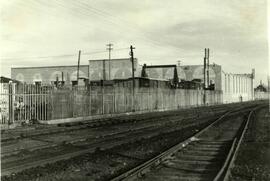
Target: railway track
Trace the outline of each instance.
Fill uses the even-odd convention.
[[[101,127],[114,125],[118,125],[122,123],[143,122],[149,122],[162,119],[162,118],[166,121],[165,117],[167,116],[174,117],[171,115],[178,116],[181,114],[191,118],[195,115],[189,112],[192,110],[185,112],[183,109],[182,112],[176,111],[172,111],[152,113],[133,115],[115,117],[115,118],[100,119],[88,121],[68,123],[66,123],[55,125],[45,125],[41,126],[39,125],[29,128],[24,128],[16,130],[3,130],[1,133],[1,142],[3,143],[16,140],[23,139],[36,136],[49,135],[63,133],[73,131],[80,131],[85,129]],[[201,108],[204,110],[199,110],[199,108],[193,108],[192,111],[194,111],[197,116],[204,112],[220,112],[225,111],[231,108],[231,105],[229,105],[222,107],[219,104],[218,106],[208,107]]]
[[[54,148],[60,147],[59,151],[56,151],[49,155],[44,156],[40,153],[37,155],[35,160],[34,154],[30,151],[28,157],[24,158],[19,155],[5,155],[2,159],[2,165],[1,175],[3,176],[8,175],[22,171],[29,168],[40,166],[50,163],[53,163],[61,160],[65,160],[87,153],[95,152],[96,148],[108,149],[122,144],[124,144],[142,139],[148,139],[158,135],[162,132],[169,132],[176,129],[184,129],[185,127],[176,128],[173,126],[169,126],[149,127],[142,129],[138,129],[134,131],[130,132],[121,133],[109,136],[104,139],[90,142],[88,140],[84,140],[77,142],[67,142],[63,145],[58,145],[54,144]],[[36,151],[39,152],[42,152],[44,148],[35,147]],[[198,123],[194,124],[188,125],[186,127],[191,127],[198,125]],[[48,147],[47,150],[53,150],[52,147]],[[4,153],[7,154],[13,154],[12,153]]]
[[[3,162],[3,158],[18,154],[22,151],[27,150],[32,152],[38,150],[49,148],[57,147],[60,143],[64,142],[66,144],[72,144],[82,142],[90,141],[91,139],[94,140],[98,139],[102,141],[106,141],[106,139],[114,137],[115,138],[119,137],[122,135],[126,135],[131,132],[135,133],[138,132],[145,132],[150,131],[159,127],[164,127],[163,130],[167,126],[171,124],[178,123],[184,124],[187,126],[193,125],[187,122],[194,119],[198,117],[193,117],[182,119],[181,119],[177,116],[172,116],[171,118],[170,116],[170,121],[167,121],[168,117],[163,118],[159,118],[161,119],[154,122],[152,121],[154,120],[149,120],[144,123],[146,125],[140,125],[134,126],[132,125],[126,126],[119,130],[106,132],[106,128],[105,131],[101,131],[98,135],[94,137],[91,135],[84,135],[84,133],[80,130],[74,130],[68,134],[70,134],[81,135],[78,137],[74,136],[74,138],[66,139],[64,141],[60,142],[49,141],[49,139],[46,139],[45,135],[33,136],[25,138],[25,142],[35,141],[43,143],[44,141],[44,144],[38,145],[32,144],[34,145],[28,145],[27,147],[23,147],[23,146],[12,149],[13,145],[17,144],[16,140],[12,140],[15,142],[10,141],[2,143],[1,156]],[[86,129],[86,134],[89,134]],[[54,135],[50,135],[50,137],[52,136]],[[59,136],[60,132],[58,135]]]
[[[54,128],[51,130],[33,130],[33,133],[16,134],[20,136],[14,137],[1,139],[2,146],[1,153],[1,158],[9,156],[15,155],[26,150],[30,152],[43,149],[56,147],[59,145],[59,141],[55,142],[51,141],[47,137],[59,136],[61,134],[63,135],[72,133],[74,136],[74,138],[65,139],[63,142],[68,143],[83,142],[87,140],[94,139],[91,135],[84,136],[84,132],[87,132],[87,130],[91,130],[92,133],[93,129],[97,129],[101,128],[103,130],[97,133],[98,137],[104,138],[113,136],[117,135],[126,134],[127,132],[144,130],[147,131],[150,127],[165,126],[169,124],[173,124],[178,122],[184,125],[189,125],[190,120],[202,119],[203,116],[199,117],[195,115],[192,116],[188,114],[186,118],[180,118],[178,113],[174,111],[169,111],[169,113],[174,113],[173,115],[160,117],[157,120],[157,115],[150,115],[150,118],[144,117],[146,118],[136,117],[138,118],[131,117],[124,119],[123,118],[118,120],[122,123],[127,123],[125,124],[121,124],[121,129],[115,131],[111,129],[107,131],[106,127],[100,127],[94,128],[93,125],[95,123],[84,123],[73,126],[72,127]],[[106,120],[101,124],[108,124],[107,127],[110,128],[117,123],[117,120]],[[220,112],[224,112],[224,108],[218,106],[212,111],[216,114]],[[26,144],[28,146],[23,146],[13,147],[21,143]],[[144,122],[141,125],[136,122]],[[137,123],[137,125],[133,123]],[[164,114],[167,115],[168,113]]]
[[[249,115],[243,118],[243,112],[237,115],[233,111],[222,116],[217,120],[195,135],[169,149],[159,155],[120,175],[111,180],[113,181],[126,180],[187,180],[191,181],[204,180],[216,180],[214,181],[223,180],[228,175],[227,171],[230,167],[234,159],[250,119],[254,110],[245,110],[245,115]]]
[[[35,148],[39,154],[33,156],[31,151],[29,154],[29,161],[27,157],[26,159],[20,158],[20,155],[14,157],[11,153],[11,160],[7,159],[8,160],[2,159],[2,167],[1,174],[2,176],[17,173],[25,170],[26,169],[41,166],[50,163],[55,163],[56,161],[67,160],[74,157],[88,153],[94,152],[96,148],[101,148],[106,149],[114,147],[119,145],[128,143],[132,141],[143,139],[148,139],[154,136],[158,135],[162,132],[170,131],[176,129],[172,126],[169,126],[171,123],[179,121],[177,114],[171,117],[167,117],[168,121],[168,126],[163,125],[165,124],[160,124],[159,127],[154,128],[148,127],[151,129],[138,129],[133,132],[131,130],[121,133],[123,134],[108,135],[108,139],[102,140],[95,142],[89,142],[89,140],[85,139],[77,141],[75,140],[70,140],[70,142],[65,142],[65,145],[59,145],[64,149],[54,152],[50,152],[52,154],[45,156],[40,153],[47,151],[42,148],[41,147],[40,152],[38,147]],[[254,106],[253,104],[245,107],[249,108]],[[191,127],[199,123],[187,125]],[[161,122],[166,119],[163,118],[159,121]],[[241,105],[240,107],[234,109],[241,109]],[[60,146],[56,144],[55,147]],[[131,133],[133,134],[125,134],[127,133]],[[159,124],[158,121],[155,123]],[[47,149],[48,151],[51,149]]]

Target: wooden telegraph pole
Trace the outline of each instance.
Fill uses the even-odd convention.
[[[81,50],[79,50],[78,59],[77,73],[77,87],[79,84],[79,72],[80,62]]]
[[[109,67],[109,75],[107,76],[109,76],[108,80],[111,80],[111,51],[114,49],[112,48],[113,44],[111,43],[110,43],[105,46],[108,46],[107,50],[109,51],[109,63],[108,61]]]
[[[207,50],[205,47],[205,51],[204,62],[203,74],[204,78],[204,89],[206,89],[206,58],[207,54]]]
[[[207,50],[207,57],[206,55],[207,63],[207,88],[209,88],[209,47]]]
[[[134,104],[135,90],[135,85],[134,70],[134,58],[133,49],[134,49],[136,48],[131,45],[130,48],[130,52],[132,67],[132,108],[133,110],[131,111],[135,111],[134,108]]]
[[[204,65],[203,70],[204,82],[203,87],[204,91],[203,96],[203,104],[206,104],[206,58],[207,50],[205,47]]]

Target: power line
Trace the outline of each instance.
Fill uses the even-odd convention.
[[[42,6],[46,6],[49,8],[33,7],[32,5],[32,9],[37,9],[42,11],[46,10],[46,13],[50,14],[54,18],[59,16],[58,12],[57,7],[62,9],[65,11],[70,11],[68,12],[81,20],[79,21],[75,21],[84,28],[87,29],[90,27],[93,28],[93,26],[86,21],[85,23],[80,23],[82,18],[88,18],[93,16],[93,15],[97,16],[107,23],[105,26],[111,25],[119,27],[121,30],[126,29],[128,32],[133,31],[138,32],[133,34],[135,40],[139,39],[144,41],[146,43],[143,45],[149,44],[159,47],[165,48],[166,46],[163,44],[167,44],[175,49],[180,50],[165,41],[159,41],[149,33],[146,32],[136,26],[124,20],[117,17],[112,14],[102,10],[100,10],[96,8],[89,5],[89,4],[85,2],[75,1],[77,2],[71,1],[67,2],[60,0],[56,0],[52,3],[54,4],[43,1],[30,1],[33,2],[29,4],[38,4]],[[103,23],[102,26],[97,27],[105,30],[109,29],[104,27]],[[122,36],[123,32],[121,31],[115,31],[115,32]],[[68,21],[67,18],[62,18],[66,21]],[[67,55],[70,56],[76,56],[75,54],[73,55]],[[126,24],[128,23],[128,27]],[[67,6],[70,5],[72,6]],[[45,57],[48,58],[50,57]]]
[[[150,33],[146,34],[142,32],[146,32],[139,29],[135,26],[130,24],[128,24],[134,27],[130,27],[126,25],[120,24],[115,21],[116,19],[119,23],[119,18],[112,18],[115,17],[115,16],[107,12],[100,10],[89,5],[89,4],[77,1],[75,3],[74,1],[69,3],[70,4],[72,4],[73,8],[65,6],[68,4],[60,0],[57,0],[53,2],[58,5],[56,6],[63,8],[72,12],[75,16],[82,15],[88,17],[92,14],[97,16],[103,19],[103,21],[105,21],[113,25],[118,27],[121,26],[123,30],[124,29],[125,29],[129,31],[135,31],[142,35],[138,35],[134,34],[135,37],[142,40],[155,46],[164,48],[164,42],[161,42],[148,35],[152,35]],[[165,43],[173,47],[173,48],[177,48],[166,42]],[[80,9],[80,11],[75,11],[76,8]],[[122,22],[126,23],[126,21],[121,20]],[[118,33],[121,35],[123,35],[119,32],[115,32]]]
[[[22,59],[40,59],[53,58],[57,58],[72,57],[77,56],[77,54],[60,54],[60,55],[44,56],[28,57],[13,57],[15,58],[9,57],[1,57],[0,60],[14,60],[19,59],[17,60]],[[102,53],[106,53],[108,51],[106,51],[102,50],[104,51],[99,51],[91,52],[81,53],[81,55],[90,55]],[[120,51],[130,49],[128,48],[121,48],[117,49],[114,49],[114,51]]]

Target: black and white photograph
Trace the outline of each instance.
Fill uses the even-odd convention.
[[[270,2],[265,0],[84,0],[0,0],[0,156],[0,181],[7,181],[246,181],[270,181],[270,76],[269,45],[270,29]]]

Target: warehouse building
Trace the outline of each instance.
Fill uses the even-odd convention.
[[[249,74],[237,74],[227,73],[223,71],[221,66],[216,64],[211,64],[209,67],[209,79],[206,75],[206,88],[208,89],[222,91],[223,93],[223,103],[230,102],[253,100],[254,96],[254,87],[253,83],[255,71]],[[71,66],[59,66],[37,67],[27,67],[11,68],[11,78],[17,80],[28,83],[41,84],[55,84],[59,82],[65,85],[77,85],[77,65]],[[106,59],[94,60],[89,60],[89,65],[80,65],[79,72],[79,80],[84,81],[116,80],[128,79],[132,77],[132,63],[130,58],[125,58],[121,59],[114,59],[110,60]],[[138,63],[137,59],[134,59],[134,71],[135,77],[141,77],[143,73],[147,77],[153,79],[172,81],[176,74],[178,78],[178,81],[185,82],[199,82],[200,84],[204,83],[204,69],[203,65],[186,65],[182,66],[170,65],[163,65],[143,66],[143,71]]]
[[[250,100],[254,99],[254,83],[253,85],[255,72],[253,68],[252,73],[248,74],[239,74],[225,73],[220,65],[215,64],[211,64],[209,67],[209,81],[207,81],[207,75],[206,78],[206,88],[209,88],[211,84],[214,88],[214,90],[219,90],[223,92],[223,101],[224,103],[244,101]],[[178,79],[184,81],[199,81],[204,84],[204,69],[203,65],[187,65],[183,66],[177,66]],[[174,68],[170,65],[156,66],[148,66],[144,65],[146,74],[149,78],[171,80],[174,76],[173,72]],[[207,86],[207,82],[209,82],[209,87]]]
[[[130,58],[125,58],[121,59],[113,59],[109,60],[107,59],[93,60],[89,60],[89,79],[90,81],[107,80],[122,79],[126,79],[132,77],[132,63]],[[138,62],[136,58],[134,60],[134,72],[135,76],[140,76],[140,72]]]
[[[33,84],[54,84],[59,81],[65,85],[77,85],[77,72],[78,68],[77,65],[72,65],[70,66],[54,66],[32,67],[23,67],[11,68],[11,78],[19,81],[28,83]],[[121,79],[126,79],[131,77],[132,75],[131,63],[130,58],[126,58],[122,59],[103,60],[89,60],[89,65],[80,65],[79,70],[79,79],[85,81],[89,81],[87,80],[94,81],[106,80]],[[135,75],[136,76],[140,75],[140,70],[138,70],[138,66],[137,59],[134,59],[134,63]]]
[[[145,66],[145,71],[147,75],[149,78],[158,79],[170,80],[173,78],[174,74],[174,67],[172,66],[175,66],[177,70],[178,80],[180,81],[184,81],[201,80],[202,83],[204,80],[204,72],[203,74],[204,69],[202,65],[187,65],[183,66],[169,65],[149,66]],[[221,83],[221,67],[220,65],[212,64],[213,65],[209,65],[209,84],[215,84],[215,90],[222,90]]]
[[[255,99],[254,98],[254,85],[255,71],[253,68],[252,73],[248,74],[238,74],[226,73],[222,71],[222,85],[223,97],[223,101],[224,103],[244,101],[251,100]]]
[[[77,82],[77,66],[73,65],[71,66],[54,66],[32,67],[25,67],[11,68],[11,78],[19,81],[28,83],[32,84],[54,84],[57,82],[61,82],[66,85],[71,84],[75,85]],[[82,79],[88,79],[89,66],[87,65],[81,65],[80,68],[79,73],[79,77]]]

